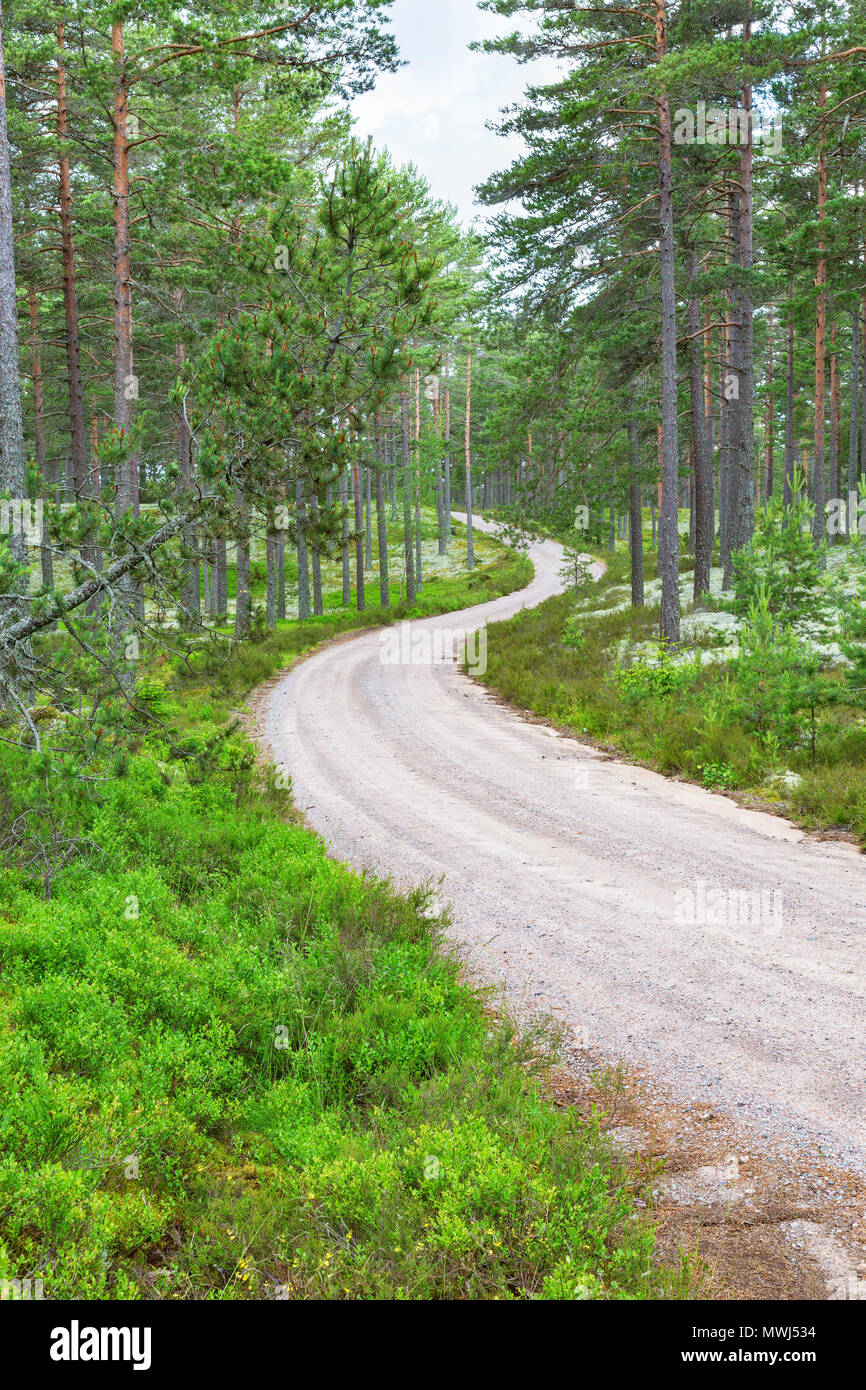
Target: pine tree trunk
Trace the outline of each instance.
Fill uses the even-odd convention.
[[[285,530],[281,529],[278,534],[276,562],[277,566],[277,620],[286,620],[286,577],[285,572],[286,538]]]
[[[849,491],[856,492],[859,456],[859,417],[860,395],[860,317],[859,310],[855,309],[852,315],[852,338],[850,384],[850,407],[848,469],[847,483]]]
[[[348,606],[351,601],[351,576],[349,546],[348,488],[348,478],[346,470],[341,473],[339,480],[339,496],[342,513],[342,532],[341,551],[342,573],[342,606]]]
[[[631,420],[628,425],[631,459],[631,477],[629,487],[629,537],[631,572],[631,599],[633,607],[642,607],[644,603],[643,551],[642,532],[642,518],[640,476],[640,451],[638,426],[636,420]]]
[[[713,466],[713,456],[715,448],[713,406],[711,379],[712,355],[712,333],[709,307],[705,305],[704,320],[704,394],[705,428],[709,451],[711,470]],[[713,539],[715,535],[715,520],[713,516]]]
[[[836,346],[836,324],[835,318],[831,324],[830,383],[830,431],[829,478],[830,496],[835,499],[840,499],[841,488],[839,470],[839,439],[840,417],[839,380]]]
[[[445,511],[444,472],[444,459],[440,454],[437,446],[434,460],[437,518],[438,553],[440,557],[445,555],[447,550],[447,523]],[[433,407],[434,421],[434,434],[437,441],[442,437],[442,405],[437,386]]]
[[[225,537],[218,539],[216,543],[216,578],[217,610],[219,615],[228,615],[228,580],[227,543]]]
[[[727,533],[727,515],[726,504],[729,473],[731,404],[726,398],[727,384],[730,373],[731,354],[730,329],[727,325],[719,337],[719,370],[720,392],[719,419],[719,445],[717,481],[720,557],[723,565],[726,555]],[[726,299],[726,312],[730,319],[730,303]]]
[[[823,225],[826,215],[827,181],[826,138],[823,114],[820,119],[818,169],[817,210],[819,226],[819,255],[816,279],[817,296],[815,346],[815,419],[814,442],[815,446],[813,499],[814,503],[813,537],[817,545],[825,538],[826,524],[825,457],[826,389],[826,292],[827,270]],[[826,84],[822,81],[819,88],[819,105],[822,111],[826,105]]]
[[[860,382],[860,406],[859,410],[860,440],[859,473],[860,477],[866,476],[866,291],[861,298],[860,330],[860,363],[861,367]]]
[[[355,531],[356,583],[356,603],[357,611],[365,611],[365,592],[364,553],[365,545],[362,492],[361,487],[360,466],[356,460],[353,464],[353,488]]]
[[[210,553],[206,534],[203,534],[202,541],[202,579],[204,611],[208,616],[212,613]]]
[[[738,394],[732,414],[732,448],[724,583],[727,588],[733,580],[732,555],[750,542],[754,526],[754,359],[753,296],[750,280],[753,263],[753,164],[752,123],[750,118],[747,123],[748,136],[741,148],[735,250],[736,263],[740,274],[736,283],[733,298],[737,326],[733,336],[735,359],[733,365]],[[747,85],[742,92],[742,107],[748,113],[752,112],[752,89]],[[752,25],[747,21],[744,25],[744,39],[750,39]]]
[[[471,376],[472,356],[470,351],[467,355],[465,433],[464,447],[465,451],[465,475],[467,530],[467,567],[471,570],[475,566],[473,527],[471,456]]]
[[[783,502],[786,507],[790,507],[793,500],[793,481],[796,464],[796,456],[794,434],[794,363],[795,329],[793,315],[793,303],[789,308],[789,319],[787,328],[786,377],[786,405]],[[793,286],[788,299],[793,301]]]
[[[114,69],[113,125],[113,183],[114,229],[112,291],[114,310],[114,424],[130,450],[122,463],[116,489],[116,509],[118,516],[128,511],[138,516],[138,470],[134,452],[129,448],[132,417],[132,401],[135,391],[132,363],[132,342],[129,183],[128,94],[123,24],[116,21],[110,26]]]
[[[209,617],[215,616],[216,608],[215,543],[208,534],[206,525],[202,524],[200,536],[200,542],[203,559],[203,578],[204,612]]]
[[[25,495],[25,453],[20,385],[20,371],[12,214],[10,152],[6,113],[3,11],[0,2],[0,492],[7,491],[13,500],[23,502]],[[9,551],[16,562],[27,564],[27,546],[23,529],[12,526],[9,538]],[[0,615],[4,622],[21,615],[17,604],[10,594],[0,599]],[[17,586],[22,594],[25,590],[26,580],[23,576]]]
[[[311,605],[309,559],[307,540],[307,522],[305,492],[303,481],[300,477],[296,479],[295,489],[297,528],[298,605],[298,618],[303,621],[311,617]]]
[[[369,465],[365,465],[364,472],[365,494],[365,569],[372,570],[372,472]]]
[[[201,614],[201,580],[199,560],[196,556],[197,544],[195,527],[191,526],[184,529],[184,545],[190,554],[181,593],[181,607],[195,619],[199,621]],[[177,428],[180,476],[183,490],[187,497],[191,497],[193,485],[192,436],[183,402],[177,412]],[[183,369],[185,360],[185,346],[180,341],[176,347],[176,362],[179,376]],[[182,308],[183,292],[179,290],[175,293],[179,314]]]
[[[415,564],[414,569],[416,594],[423,590],[421,494],[420,419],[420,371],[417,367],[414,372],[414,424],[413,439],[416,447],[412,460],[412,470],[414,505]]]
[[[251,624],[250,553],[249,505],[242,484],[237,491],[236,583],[236,607],[234,633],[235,641],[243,640],[249,633]]]
[[[661,580],[660,633],[662,640],[671,647],[678,646],[680,638],[678,501],[677,349],[671,150],[671,113],[669,97],[665,94],[658,99],[660,134],[658,158],[659,192],[661,313],[662,427],[662,503],[659,532],[659,572]],[[656,49],[660,60],[667,50],[666,0],[655,0],[656,20]]]
[[[38,476],[37,495],[47,494],[53,498],[54,492],[53,481],[46,476],[46,456],[41,350],[37,296],[32,283],[28,288],[28,302],[31,331],[35,462]],[[46,589],[53,588],[53,559],[47,521],[43,527],[41,550],[41,562],[42,582]]]
[[[416,451],[413,469],[414,503],[415,533],[415,573],[416,593],[420,593],[423,588],[421,491],[420,456]]]
[[[111,42],[114,67],[113,118],[113,187],[114,231],[112,258],[113,340],[113,413],[115,429],[126,451],[121,460],[115,482],[115,512],[118,519],[127,513],[139,516],[139,484],[138,465],[131,439],[132,401],[136,393],[132,355],[131,273],[128,111],[128,82],[122,22],[114,21],[111,26]],[[140,582],[130,573],[118,586],[124,601],[116,623],[116,631],[121,635],[144,616],[144,599]],[[131,685],[134,678],[134,667],[128,664],[122,667],[124,684]]]
[[[391,520],[396,523],[399,517],[398,492],[397,438],[397,428],[396,421],[392,420],[386,441],[389,463],[391,498]]]
[[[316,616],[322,615],[324,611],[323,600],[321,566],[321,553],[317,542],[312,547],[313,612]],[[319,499],[317,494],[314,490],[311,497],[311,510],[314,527],[318,528],[319,512]]]
[[[70,164],[64,146],[68,131],[68,110],[65,63],[63,59],[64,27],[61,23],[57,28],[58,57],[57,64],[57,135],[61,147],[59,158],[59,207],[60,237],[63,271],[63,290],[65,321],[65,345],[68,387],[71,459],[75,493],[86,496],[87,455],[81,361],[75,248],[73,233]]]
[[[696,601],[709,590],[714,534],[714,512],[712,458],[707,430],[705,384],[702,378],[702,345],[700,333],[700,301],[693,293],[688,300],[688,347],[691,429],[694,466],[694,550],[695,560],[694,583],[694,597]],[[697,275],[697,254],[692,250],[689,259],[688,274],[693,281]]]
[[[410,449],[408,401],[405,389],[400,394],[401,408],[403,500],[404,563],[405,567],[407,605],[412,606],[415,601],[415,586],[410,487]]]
[[[446,354],[445,416],[444,437],[444,505],[446,520],[446,534],[448,543],[452,538],[451,503],[451,468],[450,445],[451,421],[450,399],[449,358]]]
[[[774,322],[773,303],[768,305],[768,353],[767,376],[766,459],[766,501],[768,505],[772,500],[774,487],[775,433],[774,368]]]
[[[278,534],[275,524],[275,513],[273,505],[269,505],[267,511],[266,548],[266,625],[269,631],[275,631],[277,623],[277,564]]]
[[[438,543],[438,553],[440,557],[445,555],[447,550],[447,533],[444,500],[444,484],[442,463],[438,458],[435,463],[435,475]]]
[[[386,505],[385,500],[385,444],[383,436],[377,426],[376,444],[377,448],[376,487],[376,508],[380,603],[381,608],[390,608]]]

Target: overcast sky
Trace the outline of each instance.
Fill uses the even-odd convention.
[[[396,74],[381,76],[374,90],[354,102],[358,134],[372,136],[377,146],[388,148],[399,164],[413,162],[430,183],[434,195],[455,205],[464,224],[485,217],[485,210],[474,205],[473,188],[493,171],[506,166],[521,147],[521,141],[506,141],[486,129],[485,122],[496,117],[500,108],[519,98],[528,79],[538,73],[538,67],[521,67],[509,57],[468,52],[468,43],[517,27],[477,9],[475,0],[395,0],[392,26],[403,57],[409,63]]]

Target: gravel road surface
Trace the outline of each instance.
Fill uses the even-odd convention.
[[[401,885],[442,879],[437,898],[453,907],[455,938],[480,976],[504,983],[513,1005],[550,1011],[571,1030],[571,1043],[645,1069],[686,1102],[703,1102],[778,1143],[822,1152],[866,1175],[866,860],[849,844],[816,841],[781,818],[740,808],[731,799],[619,762],[504,707],[457,668],[442,634],[505,618],[560,591],[561,547],[549,541],[532,546],[535,579],[527,589],[472,609],[412,624],[398,643],[393,629],[329,646],[271,687],[258,712],[259,733],[273,760],[289,769],[298,806],[340,859],[390,875]]]

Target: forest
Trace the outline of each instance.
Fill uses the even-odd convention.
[[[507,154],[478,186],[472,227],[424,175],[358,131],[353,104],[402,69],[389,0],[56,0],[0,0],[0,1296],[74,1300],[544,1299],[603,1302],[865,1297],[863,1213],[845,1229],[844,1272],[768,1274],[730,1222],[721,1247],[659,1213],[651,1149],[623,1155],[606,1131],[644,1125],[626,1073],[640,1063],[684,1101],[706,1056],[721,1078],[716,1108],[758,1128],[775,1155],[803,1141],[803,1162],[866,1178],[862,1057],[862,850],[866,838],[866,12],[861,0],[652,0],[632,6],[564,0],[481,0],[471,62],[524,70],[523,97],[488,114]],[[699,935],[677,1025],[720,1012],[743,971],[743,1015],[776,1001],[746,1063],[725,1032],[675,1043],[655,991],[641,1042],[622,1015],[636,1004],[645,911],[659,927],[654,957],[677,971],[683,902],[704,904],[707,880],[725,911]],[[617,1006],[571,976],[578,918],[623,990]],[[386,634],[481,632],[472,654],[418,659]],[[541,936],[561,930],[565,964],[540,967],[513,924],[529,914]],[[655,798],[653,815],[629,803],[608,768]],[[575,775],[567,786],[540,748],[541,726]],[[572,1033],[586,1064],[561,1100]],[[760,1143],[720,1133],[709,1162]],[[492,924],[507,944],[495,966],[480,964]],[[517,1002],[531,977],[540,1002],[530,1017]],[[626,868],[600,862],[605,834]],[[644,903],[631,864],[650,874]]]

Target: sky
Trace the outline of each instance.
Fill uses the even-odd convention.
[[[519,99],[527,82],[541,71],[540,65],[519,66],[511,57],[468,52],[468,43],[516,28],[514,19],[509,23],[477,9],[475,0],[394,0],[392,29],[407,67],[378,79],[375,90],[355,100],[353,107],[360,136],[372,135],[375,145],[388,148],[398,164],[413,162],[430,183],[433,195],[455,206],[464,225],[484,221],[488,211],[475,205],[473,189],[493,171],[507,166],[522,147],[518,139],[506,140],[486,129],[485,122],[496,118],[500,108]]]

